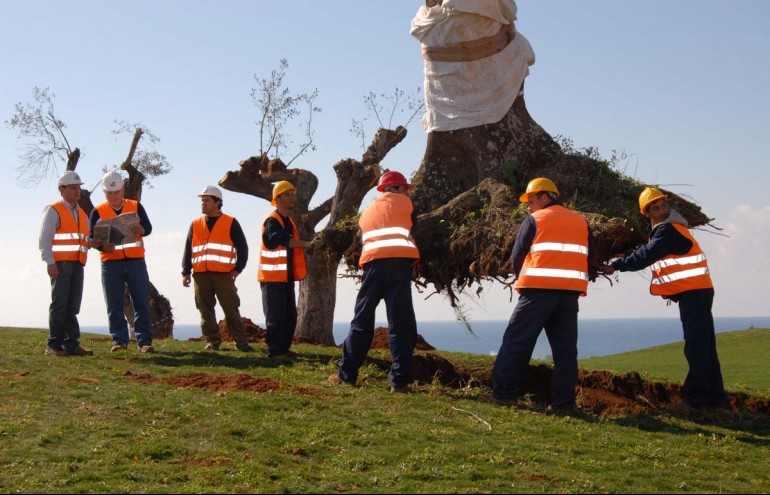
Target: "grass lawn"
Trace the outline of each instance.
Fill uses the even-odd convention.
[[[255,355],[231,351],[202,351],[202,342],[156,341],[156,354],[109,353],[109,342],[82,343],[95,351],[95,357],[44,357],[46,330],[0,328],[4,352],[0,367],[0,491],[8,493],[405,493],[543,493],[770,493],[770,418],[723,412],[696,418],[651,414],[614,418],[580,418],[548,416],[529,408],[503,407],[477,400],[485,390],[474,386],[451,389],[435,384],[418,385],[412,394],[389,394],[386,373],[374,365],[363,366],[358,389],[325,382],[339,356],[339,349],[305,345],[293,347],[302,357],[290,365],[266,360],[262,344]],[[720,334],[720,355],[729,387],[768,392],[768,330]],[[583,366],[637,371],[681,381],[685,361],[677,345],[584,362]],[[440,353],[454,363],[471,367],[492,357]]]

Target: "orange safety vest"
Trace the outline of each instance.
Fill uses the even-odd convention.
[[[222,213],[214,225],[213,230],[209,231],[205,214],[192,222],[192,266],[194,272],[199,273],[208,271],[229,273],[233,271],[237,258],[237,253],[230,235],[231,228],[234,218]]]
[[[410,198],[401,194],[386,192],[375,200],[361,215],[359,223],[362,233],[362,252],[359,262],[360,267],[373,260],[387,258],[420,258],[419,251],[411,236],[413,204]]]
[[[128,242],[130,239],[124,239],[122,244],[115,244],[115,250],[111,253],[100,252],[101,261],[121,260],[125,258],[143,258],[145,254],[143,240],[141,236],[137,236],[133,242]],[[108,201],[97,206],[96,209],[99,215],[100,219],[107,219],[116,217],[117,215],[114,209],[110,205]],[[138,213],[138,202],[134,200],[126,199],[123,206],[122,213]]]
[[[56,210],[60,220],[60,225],[55,233],[52,245],[52,249],[55,261],[76,261],[85,266],[87,261],[87,254],[89,247],[88,234],[88,220],[83,209],[76,205],[79,220],[77,222],[66,204],[60,201],[50,205]]]
[[[279,246],[275,249],[268,249],[264,243],[265,223],[270,218],[274,218],[278,220],[282,227],[286,228],[282,218],[276,211],[272,211],[268,216],[263,223],[259,265],[258,272],[258,282],[288,282],[288,247]],[[304,250],[300,248],[293,248],[293,272],[294,280],[297,281],[305,279],[307,275],[307,268],[305,259]],[[300,240],[297,227],[293,219],[289,216],[290,223],[293,229],[293,238],[298,241]]]
[[[692,242],[692,247],[688,252],[682,255],[669,255],[659,260],[652,265],[653,274],[650,287],[651,294],[661,296],[665,298],[690,290],[713,288],[706,257],[700,248],[698,243],[684,225],[676,223],[671,223],[677,231]]]
[[[580,291],[582,297],[586,295],[588,283],[588,228],[586,220],[580,215],[559,204],[532,213],[538,227],[530,249],[525,259],[515,286],[517,291],[524,288],[533,288]]]

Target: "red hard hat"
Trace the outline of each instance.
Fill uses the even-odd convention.
[[[394,185],[405,185],[410,191],[412,187],[407,181],[405,177],[400,173],[396,171],[388,171],[381,175],[377,187],[377,191],[382,192],[387,186]]]

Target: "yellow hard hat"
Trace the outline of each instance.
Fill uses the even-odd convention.
[[[272,194],[272,198],[271,205],[276,206],[276,198],[281,194],[287,191],[293,190],[296,191],[296,187],[291,183],[287,181],[281,181],[276,183],[273,189]]]
[[[642,192],[639,197],[639,202],[640,212],[645,215],[647,206],[653,202],[659,199],[668,199],[668,196],[663,194],[659,189],[651,187],[646,187]]]
[[[545,178],[535,178],[528,183],[526,190],[520,197],[520,202],[527,202],[527,195],[531,193],[542,192],[550,192],[555,193],[558,198],[559,192],[554,182],[549,179]]]

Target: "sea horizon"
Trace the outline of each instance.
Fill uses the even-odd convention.
[[[578,358],[596,357],[632,351],[682,341],[682,328],[679,318],[588,318],[579,320]],[[431,321],[418,321],[418,332],[426,342],[438,350],[486,355],[496,355],[509,320],[483,320],[470,322],[473,334],[469,333],[463,323],[452,320],[435,320]],[[770,328],[770,316],[752,316],[748,317],[714,317],[716,333],[754,328]],[[178,340],[201,337],[200,324],[174,324],[173,338]],[[551,352],[544,330],[538,340],[532,356],[536,359],[549,359]],[[333,330],[335,342],[339,345],[343,342],[350,325],[349,321],[334,322]],[[106,325],[96,326],[81,326],[81,332],[109,335]],[[377,321],[375,327],[387,327],[387,322]],[[254,322],[264,329],[264,322]]]

